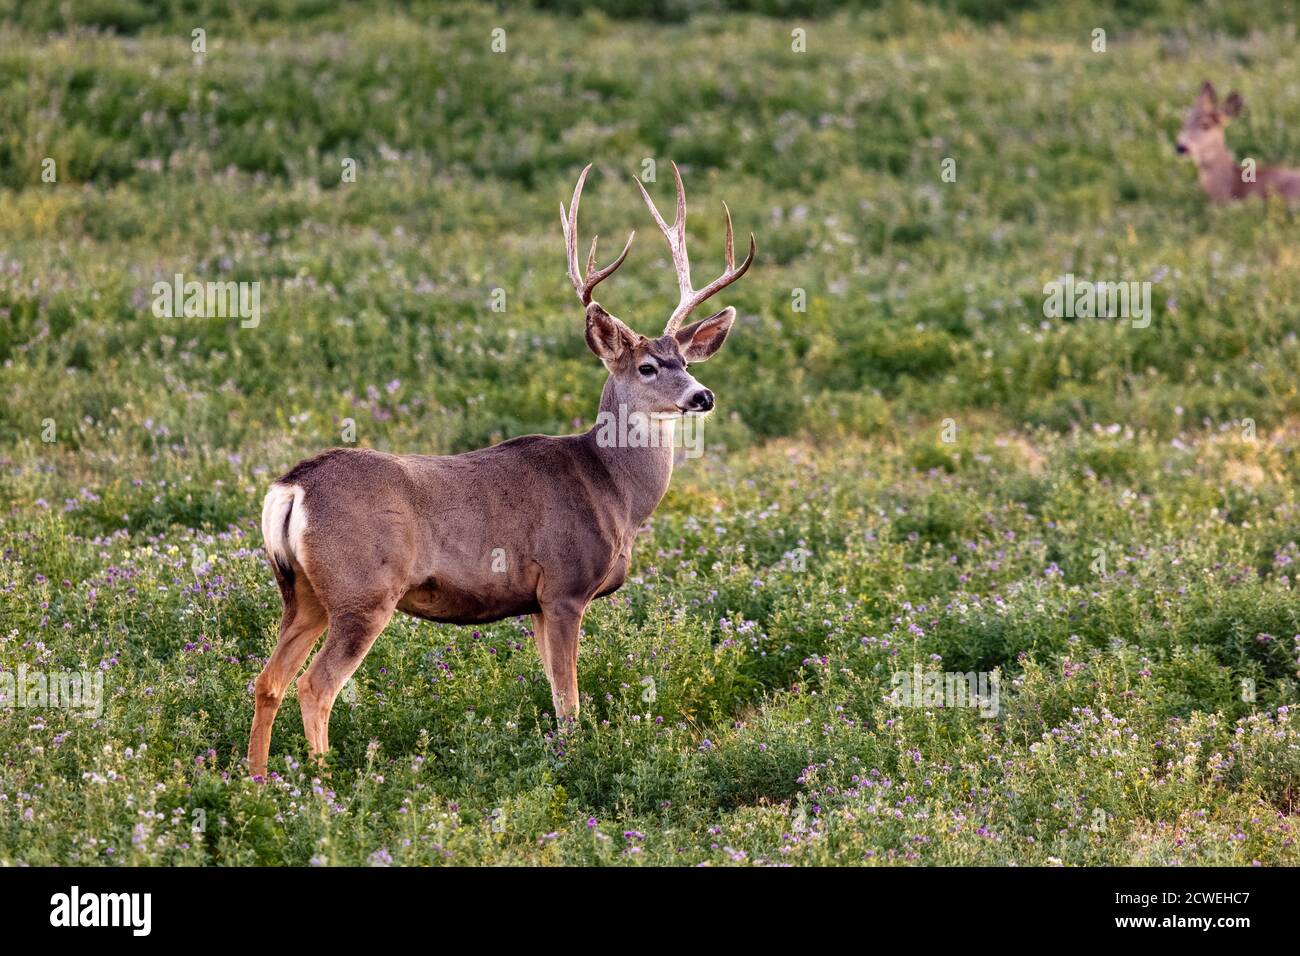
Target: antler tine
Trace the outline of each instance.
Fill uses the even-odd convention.
[[[614,261],[604,268],[594,272],[597,241],[598,237],[593,237],[587,263],[587,275],[584,279],[579,268],[577,241],[577,216],[583,185],[593,164],[588,164],[580,173],[567,214],[561,201],[561,222],[566,248],[568,274],[578,296],[584,306],[591,304],[595,287],[620,267],[626,259],[636,232],[631,232],[622,251]]]
[[[732,221],[729,209],[725,200],[722,202],[724,209],[724,213],[726,224],[726,228],[724,248],[724,261],[727,271],[731,271],[735,269],[734,260],[734,241]]]
[[[702,303],[743,276],[751,266],[756,250],[755,236],[751,232],[750,241],[750,248],[746,258],[738,268],[734,268],[734,255],[728,255],[729,262],[721,275],[704,288],[694,293],[690,301],[681,303],[670,318],[670,329],[665,331],[675,331],[684,319],[689,315]],[[727,246],[731,247],[731,234],[729,229]]]
[[[680,292],[680,299],[665,328],[664,334],[675,332],[681,325],[682,321],[706,300],[744,275],[752,263],[756,248],[755,240],[752,232],[749,254],[739,268],[735,267],[733,226],[728,206],[723,202],[726,227],[724,251],[725,268],[722,274],[702,289],[696,291],[691,284],[689,259],[686,246],[685,221],[686,210],[684,189],[679,170],[674,161],[672,165],[677,191],[677,215],[671,228],[665,223],[641,182],[636,180],[640,192],[656,223],[668,242],[673,259]]]
[[[677,202],[676,216],[671,227],[667,225],[659,213],[653,201],[639,179],[635,180],[639,190],[657,225],[667,241],[672,255],[680,293],[683,301],[692,293],[689,258],[686,245],[685,222],[686,209],[684,188],[678,168],[673,161],[672,166],[676,186]]]

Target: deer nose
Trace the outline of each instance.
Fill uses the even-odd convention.
[[[1181,142],[1176,144],[1176,152],[1179,154],[1186,154],[1188,151],[1187,147]]]
[[[709,389],[705,388],[693,394],[690,399],[689,406],[692,410],[707,411],[711,410],[714,406],[714,395]]]

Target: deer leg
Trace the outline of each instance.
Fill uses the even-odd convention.
[[[287,688],[328,624],[327,614],[309,585],[301,578],[287,593],[276,647],[255,683],[255,710],[248,747],[248,766],[252,776],[265,776],[273,724]]]
[[[532,616],[534,625],[533,634],[539,657],[545,674],[549,683],[550,679],[550,666],[546,649],[545,626],[545,619],[543,613],[537,613]]]
[[[396,604],[388,603],[371,611],[347,611],[331,615],[329,633],[321,649],[298,681],[299,699],[309,752],[320,761],[328,750],[328,726],[333,704],[342,687],[357,669],[392,616]]]
[[[577,663],[579,635],[585,604],[567,601],[543,606],[545,622],[545,668],[552,690],[553,704],[557,718],[577,718],[579,711],[579,703],[577,677]]]

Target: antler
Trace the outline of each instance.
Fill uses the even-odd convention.
[[[593,237],[587,264],[587,276],[584,280],[579,269],[577,247],[577,217],[580,198],[587,174],[592,167],[589,163],[580,173],[567,214],[563,202],[560,203],[562,227],[565,241],[569,276],[583,306],[591,304],[593,288],[619,268],[628,254],[635,232],[631,233],[621,254],[611,264],[594,273],[597,242],[598,237]]]
[[[676,331],[684,320],[702,303],[744,275],[752,263],[755,252],[755,241],[752,232],[749,254],[739,268],[735,267],[733,229],[728,207],[723,203],[726,222],[725,250],[725,268],[722,274],[702,289],[696,291],[691,284],[689,259],[686,246],[684,189],[679,170],[674,161],[672,165],[677,191],[677,207],[675,219],[670,228],[658,212],[651,198],[638,179],[637,185],[656,223],[668,242],[672,255],[680,292],[680,302],[670,317],[664,331],[665,335]]]

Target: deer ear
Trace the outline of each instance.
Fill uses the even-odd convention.
[[[1203,105],[1209,109],[1216,109],[1218,104],[1217,94],[1211,81],[1205,80],[1202,84],[1198,96],[1198,103]]]
[[[592,352],[612,371],[624,353],[633,347],[637,339],[636,334],[618,319],[607,312],[596,301],[587,306],[585,335],[587,343]]]
[[[733,324],[736,314],[734,307],[728,307],[714,315],[685,327],[675,332],[675,337],[682,349],[687,362],[701,362],[707,360],[721,348]]]
[[[1221,112],[1232,119],[1239,115],[1243,106],[1243,100],[1239,93],[1233,91],[1224,101],[1222,107]]]

